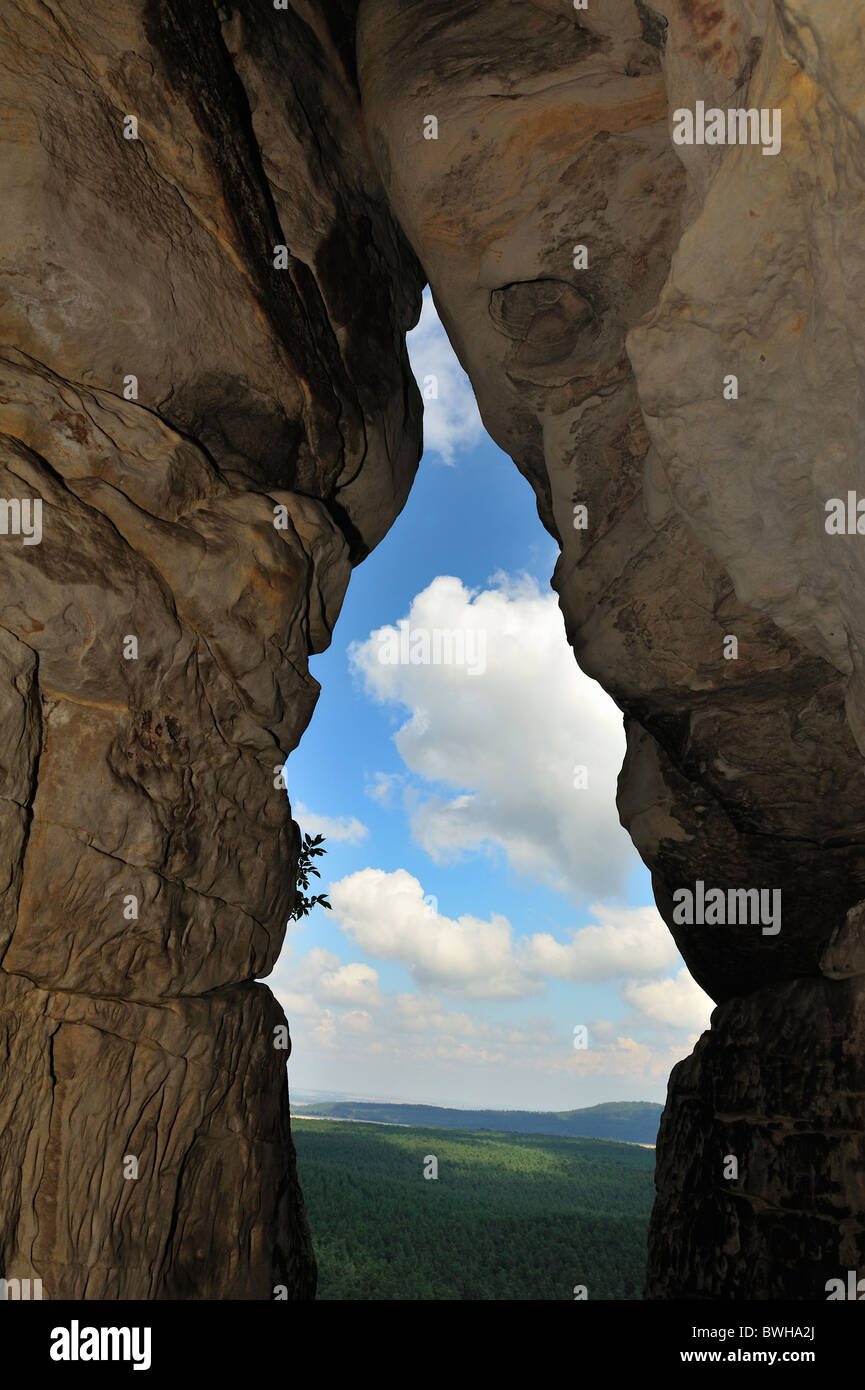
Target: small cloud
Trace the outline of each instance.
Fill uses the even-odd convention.
[[[471,386],[454,353],[439,319],[431,294],[428,288],[424,292],[421,316],[418,324],[407,336],[407,345],[412,369],[424,401],[424,454],[435,453],[446,464],[453,465],[458,451],[468,452],[480,442],[485,433]]]
[[[361,1006],[376,1007],[382,1002],[378,986],[379,975],[375,969],[364,963],[351,963],[325,972],[320,977],[318,983],[318,995],[323,1001],[338,1006]],[[368,1019],[368,1010],[363,1010]]]
[[[609,1020],[600,1018],[593,1021],[589,1026],[589,1032],[590,1036],[597,1036],[603,1038],[609,1038],[613,1036],[616,1030],[616,1024]]]
[[[277,993],[283,1003],[291,999],[293,1011],[298,1012],[296,1001],[300,999],[305,1001],[302,1011],[308,1013],[313,1000],[337,1007],[365,1010],[379,1007],[382,1002],[377,971],[365,962],[341,963],[337,955],[322,947],[313,947],[294,963],[289,973],[290,990]]]
[[[327,839],[355,844],[366,838],[369,833],[368,828],[355,818],[333,818],[316,814],[302,803],[297,803],[293,811],[294,816],[303,831],[314,835],[321,834]]]
[[[374,780],[365,784],[364,791],[365,795],[383,807],[389,807],[392,803],[397,789],[404,783],[405,779],[401,774],[386,774],[379,771],[374,774]]]
[[[373,1019],[368,1010],[355,1009],[340,1015],[340,1026],[348,1028],[355,1033],[369,1033],[373,1027]]]
[[[683,966],[676,975],[644,983],[630,982],[621,990],[623,999],[649,1022],[671,1028],[700,1032],[708,1027],[714,1003]]]

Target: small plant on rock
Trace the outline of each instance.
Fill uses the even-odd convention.
[[[326,894],[308,895],[311,875],[320,878],[320,873],[312,864],[313,859],[326,853],[323,847],[324,836],[320,834],[313,837],[303,833],[296,874],[296,893],[294,906],[289,915],[289,920],[297,920],[309,914],[315,906],[320,906],[332,911],[331,905]]]

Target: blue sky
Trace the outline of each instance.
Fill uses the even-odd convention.
[[[568,1109],[612,1099],[663,1100],[668,1072],[708,1023],[711,1003],[690,978],[653,906],[649,878],[615,815],[615,783],[624,752],[621,715],[609,698],[575,666],[549,580],[558,550],[538,520],[533,493],[513,464],[484,433],[467,380],[446,341],[427,290],[420,324],[408,338],[413,370],[425,391],[425,452],[409,502],[384,541],[354,573],[330,649],[310,661],[322,690],[313,720],[284,770],[295,817],[305,831],[325,833],[328,854],[318,862],[335,910],[318,910],[291,928],[270,984],[286,1009],[292,1029],[291,1090],[469,1106]],[[573,1046],[577,1027],[586,1028],[586,1047]]]

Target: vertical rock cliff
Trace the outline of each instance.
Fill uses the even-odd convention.
[[[289,1127],[284,1016],[260,978],[275,962],[291,907],[298,839],[279,769],[308,722],[318,693],[306,658],[327,646],[353,564],[378,542],[404,503],[420,454],[420,408],[403,341],[419,310],[420,271],[392,221],[364,146],[348,25],[338,5],[224,6],[173,0],[13,0],[0,15],[4,140],[0,149],[2,273],[0,324],[0,487],[10,523],[1,537],[0,698],[4,712],[0,974],[0,1274],[43,1279],[45,1298],[310,1298],[316,1273],[295,1173]]]

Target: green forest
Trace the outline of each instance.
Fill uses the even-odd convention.
[[[614,1141],[295,1119],[292,1123],[301,1183],[319,1266],[318,1298],[331,1300],[574,1300],[574,1286],[585,1286],[587,1300],[641,1299],[648,1225],[653,1193],[654,1152]],[[430,1156],[437,1160],[437,1178],[424,1178]]]

